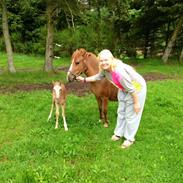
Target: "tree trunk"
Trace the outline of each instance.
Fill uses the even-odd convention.
[[[179,60],[182,65],[183,63],[183,47],[181,53]]]
[[[52,15],[54,8],[53,6],[48,4],[47,9],[47,31],[46,44],[45,61],[44,67],[44,71],[48,72],[53,71],[53,56],[54,58],[53,51],[53,35],[54,33],[53,28],[54,30],[53,25],[53,17]]]
[[[163,56],[162,59],[165,64],[167,64],[168,58],[174,45],[176,39],[179,32],[180,32],[183,22],[183,14],[179,21],[176,27],[170,40],[168,43],[167,47],[166,48]]]
[[[9,31],[8,22],[7,13],[7,9],[6,4],[4,0],[1,1],[2,7],[2,24],[3,32],[6,48],[6,50],[8,59],[7,63],[8,61],[8,69],[10,73],[14,73],[16,72],[13,61],[13,54],[11,42]]]

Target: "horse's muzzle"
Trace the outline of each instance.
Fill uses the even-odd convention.
[[[75,75],[70,72],[67,74],[67,80],[70,82],[76,81],[76,75]]]

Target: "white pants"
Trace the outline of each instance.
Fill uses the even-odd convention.
[[[146,85],[144,85],[142,89],[138,94],[137,92],[139,102],[140,104],[140,112],[137,114],[135,113],[134,108],[134,104],[133,99],[130,93],[122,92],[124,91],[120,90],[118,92],[118,103],[119,101],[117,113],[118,114],[116,127],[114,131],[114,134],[118,136],[123,137],[128,140],[133,141],[135,141],[135,136],[139,127],[140,122],[143,110],[146,97]]]

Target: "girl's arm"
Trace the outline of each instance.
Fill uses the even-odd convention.
[[[132,94],[131,92],[132,99],[133,97],[134,107],[134,111],[137,113],[139,113],[140,109],[140,106],[137,94],[134,92]]]
[[[98,80],[100,80],[105,76],[101,73],[98,73],[98,74],[88,77],[84,78],[86,77],[79,76],[76,78],[78,81],[85,82],[94,82]]]

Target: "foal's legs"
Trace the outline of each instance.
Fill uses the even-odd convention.
[[[68,129],[65,116],[65,104],[63,104],[62,106],[61,104],[62,110],[62,114],[64,125],[65,132],[66,131],[68,131]]]
[[[55,105],[56,107],[56,120],[55,129],[57,129],[59,124],[58,122],[59,118],[59,113],[60,115],[59,110],[59,104],[56,103]]]
[[[52,102],[50,113],[48,117],[47,121],[49,121],[52,115],[53,110],[54,106],[54,102]]]

